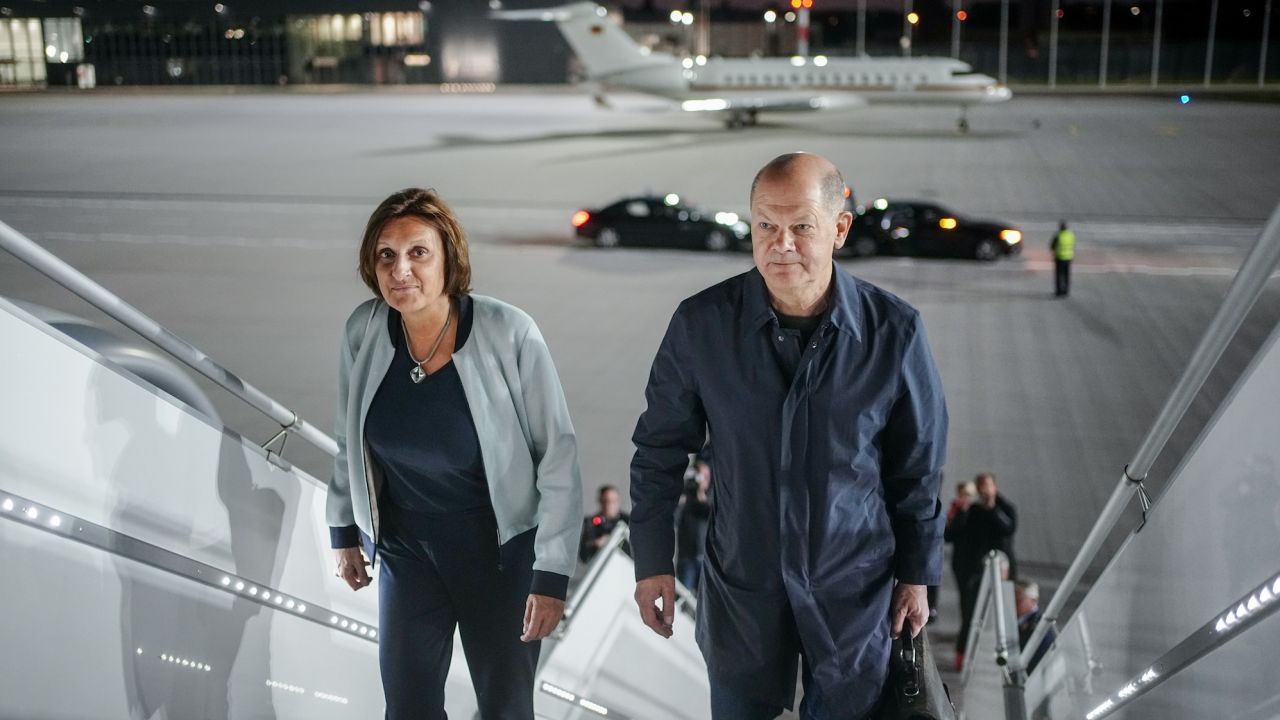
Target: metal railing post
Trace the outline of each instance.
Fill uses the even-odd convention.
[[[1053,0],[1051,11],[1050,39],[1049,60],[1049,71],[1048,84],[1051,89],[1056,88],[1057,78],[1058,45],[1060,0]]]
[[[1280,206],[1277,206],[1234,278],[1221,305],[1192,354],[1185,369],[1147,434],[1130,461],[1048,605],[1022,652],[1023,666],[1027,665],[1052,624],[1056,622],[1066,602],[1126,509],[1130,498],[1139,488],[1151,465],[1162,450],[1220,357],[1262,292],[1280,260]]]
[[[1206,49],[1205,68],[1203,82],[1204,87],[1210,87],[1216,36],[1216,29],[1218,14],[1218,0],[1212,0],[1211,7],[1211,15],[1208,29],[1208,33]]]
[[[1099,76],[1099,88],[1105,88],[1107,84],[1110,30],[1111,20],[1112,0],[1104,0],[1103,21],[1101,39]]]
[[[337,455],[338,449],[336,441],[260,390],[227,370],[202,352],[58,257],[4,223],[0,221],[0,246],[31,267],[128,327],[215,383],[269,417],[285,429],[306,439],[330,455]]]
[[[952,8],[951,49],[951,57],[954,59],[959,59],[960,47],[961,29],[960,12],[962,12],[963,6],[962,0],[955,0]]]
[[[1151,83],[1151,87],[1155,88],[1158,84],[1162,30],[1163,0],[1156,0],[1152,58]]]
[[[857,31],[855,51],[856,56],[861,57],[866,54],[865,42],[866,32],[867,0],[858,0],[857,11]]]
[[[1266,79],[1266,69],[1269,39],[1269,33],[1272,4],[1272,0],[1266,0],[1264,7],[1260,48],[1260,54],[1258,78],[1257,83],[1259,87],[1264,87]]]
[[[1007,85],[1008,46],[1009,20],[1009,0],[1001,0],[1000,25],[999,66],[999,82],[1003,85]]]
[[[989,579],[988,586],[992,594],[992,608],[994,612],[995,646],[995,663],[1003,669],[1003,691],[1006,720],[1026,720],[1025,693],[1025,673],[1019,649],[1019,639],[1016,612],[1016,605],[1011,582],[1002,579],[1003,556],[994,552],[988,558],[986,569]]]

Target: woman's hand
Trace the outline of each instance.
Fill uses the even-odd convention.
[[[368,585],[372,582],[366,568],[369,564],[359,547],[333,549],[336,562],[336,568],[335,575],[343,580],[354,590],[358,590]]]
[[[533,642],[546,638],[556,628],[563,616],[566,602],[548,596],[533,594],[529,594],[523,624],[523,633],[520,639],[524,642]]]

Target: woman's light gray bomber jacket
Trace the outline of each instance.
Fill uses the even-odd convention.
[[[522,310],[493,298],[472,294],[473,324],[469,338],[453,357],[475,425],[498,528],[499,545],[535,527],[535,587],[540,573],[554,573],[568,578],[574,573],[581,522],[582,494],[576,439],[561,384],[545,341],[533,319]],[[388,333],[388,306],[383,300],[373,298],[357,307],[348,319],[341,353],[335,434],[339,449],[329,483],[326,512],[334,547],[356,546],[356,525],[370,545],[377,543],[380,529],[376,498],[383,481],[381,469],[373,462],[363,433],[367,412],[394,356],[394,347]]]

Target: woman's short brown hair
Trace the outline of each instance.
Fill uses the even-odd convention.
[[[444,292],[451,297],[460,297],[471,292],[471,272],[468,249],[465,234],[454,212],[439,196],[434,189],[408,188],[392,194],[379,205],[371,215],[365,229],[359,253],[359,273],[362,280],[378,297],[382,297],[375,270],[378,240],[386,224],[395,219],[407,217],[416,218],[435,228],[441,237],[445,253]]]

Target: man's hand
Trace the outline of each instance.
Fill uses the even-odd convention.
[[[548,636],[559,624],[564,614],[565,602],[561,600],[544,595],[530,594],[527,600],[523,624],[523,633],[520,639],[526,643],[538,641]]]
[[[917,636],[926,623],[929,615],[926,586],[902,583],[898,583],[894,589],[891,604],[891,611],[892,631],[894,636],[900,635],[903,629],[904,619],[908,621],[912,629],[912,638]]]
[[[643,623],[656,633],[665,638],[671,638],[675,609],[675,577],[671,575],[658,575],[638,581],[634,595]],[[661,609],[656,603],[661,598]]]
[[[368,585],[372,582],[366,568],[370,564],[365,558],[359,546],[349,548],[339,548],[334,550],[336,565],[335,575],[343,580],[354,590],[358,590]]]

